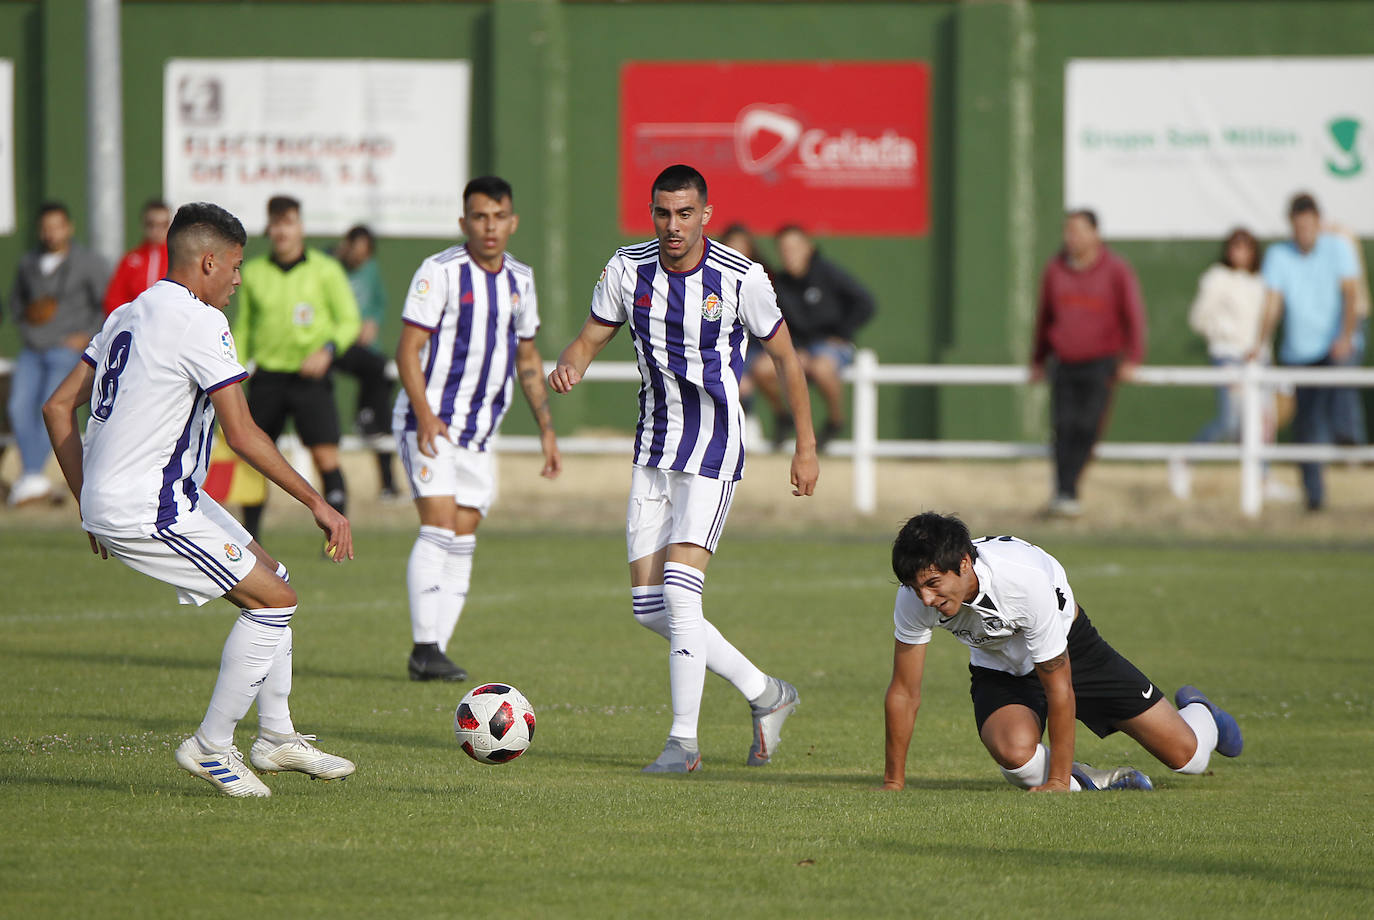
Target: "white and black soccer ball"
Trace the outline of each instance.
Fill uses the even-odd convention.
[[[534,734],[536,719],[532,706],[519,690],[504,683],[487,683],[473,689],[462,698],[455,713],[455,734],[462,749],[473,759],[486,764],[503,764],[515,759],[528,749]]]

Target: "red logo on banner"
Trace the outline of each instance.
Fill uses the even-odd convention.
[[[929,81],[927,64],[859,62],[827,63],[630,62],[621,69],[621,226],[624,233],[650,233],[649,190],[655,176],[668,165],[682,162],[698,168],[708,181],[715,230],[737,221],[766,234],[793,222],[822,235],[920,235],[928,232],[928,137]]]

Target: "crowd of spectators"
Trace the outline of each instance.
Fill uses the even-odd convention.
[[[236,331],[244,358],[258,364],[252,391],[271,390],[261,378],[287,375],[296,386],[320,390],[309,415],[327,420],[324,443],[309,443],[320,474],[340,507],[345,495],[337,460],[338,425],[330,381],[334,369],[358,378],[356,425],[376,454],[382,498],[394,498],[394,446],[389,420],[394,391],[379,338],[388,310],[372,232],[361,224],[347,231],[331,257],[306,247],[298,202],[280,196],[268,221],[272,252],[246,264]],[[1235,367],[1250,361],[1309,367],[1363,366],[1370,298],[1358,240],[1340,228],[1323,224],[1318,203],[1306,193],[1290,201],[1291,238],[1264,247],[1251,231],[1238,227],[1222,242],[1220,258],[1203,272],[1186,319],[1215,367]],[[1061,246],[1042,271],[1030,362],[1031,379],[1049,381],[1054,485],[1047,512],[1059,516],[1080,515],[1079,485],[1098,440],[1107,428],[1115,386],[1130,379],[1146,354],[1146,308],[1139,281],[1129,261],[1104,243],[1094,211],[1079,208],[1064,215]],[[139,211],[143,237],[111,273],[99,256],[75,241],[70,212],[62,202],[44,202],[36,216],[37,246],[19,260],[4,312],[17,327],[20,346],[13,365],[6,407],[22,470],[6,491],[9,505],[60,500],[44,470],[51,452],[39,412],[44,399],[75,363],[104,318],[166,274],[170,207],[154,198]],[[842,373],[852,363],[860,330],[875,314],[875,300],[865,286],[824,255],[804,227],[785,226],[774,236],[775,259],[767,262],[749,228],[735,223],[718,240],[765,267],[805,371],[827,412],[817,432],[821,450],[848,424]],[[1360,389],[1299,386],[1292,398],[1293,438],[1297,443],[1359,445],[1368,440]],[[289,356],[293,366],[281,366],[280,345],[260,350],[258,311],[262,287],[287,287],[307,276],[327,293],[304,318],[290,290],[270,306],[276,321],[287,331],[314,330],[313,337]],[[772,446],[782,449],[793,433],[770,362],[756,360],[762,349],[750,341],[740,393],[756,427],[756,394],[772,408]],[[1236,441],[1240,434],[1240,395],[1235,385],[1217,388],[1215,414],[1195,435],[1194,442]],[[1300,463],[1305,505],[1316,512],[1326,503],[1321,463]],[[1264,402],[1264,438],[1272,442],[1283,420],[1281,393],[1270,392]],[[1170,462],[1169,485],[1181,500],[1191,495],[1191,471],[1180,458]],[[1266,466],[1265,492],[1273,499],[1294,495]],[[254,411],[272,423],[263,398]],[[283,408],[296,397],[278,394]],[[313,420],[304,429],[317,442]],[[252,531],[260,513],[249,510]]]

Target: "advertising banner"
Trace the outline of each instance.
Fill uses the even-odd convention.
[[[929,69],[923,62],[628,62],[620,72],[620,226],[627,235],[652,232],[649,204],[651,182],[662,169],[677,162],[692,165],[704,174],[714,212],[713,229],[738,221],[766,234],[793,222],[821,235],[924,235],[929,229],[928,159]]]
[[[462,189],[468,178],[470,67],[467,61],[232,59],[172,59],[166,65],[164,79],[164,196],[174,204],[203,200],[221,204],[239,217],[251,233],[262,232],[267,199],[278,193],[300,198],[306,227],[311,234],[336,234],[362,222],[382,236],[453,237],[458,231]]]
[[[13,60],[0,58],[0,234],[8,235],[14,233],[16,226],[15,201],[14,123]]]
[[[1287,236],[1286,202],[1300,190],[1314,194],[1326,217],[1368,237],[1374,232],[1374,57],[1085,59],[1069,61],[1065,71],[1065,208],[1090,207],[1099,213],[1103,234],[1118,239],[1219,238],[1238,225],[1265,237]]]

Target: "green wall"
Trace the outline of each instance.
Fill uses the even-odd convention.
[[[1072,56],[1374,54],[1374,3],[1305,0],[1108,2],[696,2],[648,3],[497,0],[490,2],[129,2],[122,5],[128,239],[137,239],[137,204],[161,191],[162,72],[168,57],[368,57],[465,58],[473,62],[471,169],[502,173],[514,183],[522,224],[511,248],[540,275],[543,352],[551,358],[582,324],[591,287],[614,247],[627,242],[617,227],[618,70],[625,61],[703,57],[730,59],[921,59],[931,65],[931,234],[922,238],[841,238],[820,240],[825,252],[871,286],[880,310],[859,338],[886,362],[1004,363],[1025,361],[1035,287],[1041,268],[1057,247],[1062,196],[1062,69]],[[0,0],[0,55],[16,61],[17,201],[20,232],[0,239],[0,289],[8,293],[11,265],[31,240],[31,214],[43,196],[66,198],[84,238],[86,230],[84,119],[84,76],[71,49],[84,47],[83,5],[75,0]],[[950,388],[934,391],[892,387],[881,390],[881,431],[885,437],[1043,437],[1045,403],[1041,389]],[[1150,363],[1203,363],[1205,351],[1183,321],[1198,276],[1214,256],[1214,241],[1119,243],[1141,276],[1150,318]],[[1131,439],[1187,439],[1210,413],[1210,393],[1191,389],[1127,388],[1120,396],[1111,435]],[[627,429],[633,422],[632,386],[604,383],[555,403],[561,431],[591,426]],[[394,308],[383,341],[394,343],[403,289],[418,261],[451,239],[385,239],[379,254]],[[607,359],[630,359],[627,335],[608,348]],[[0,326],[0,354],[14,352],[13,326]],[[530,431],[527,413],[517,408],[508,423],[513,431]],[[261,215],[240,215],[253,235],[262,231]],[[265,248],[257,235],[249,254]]]

